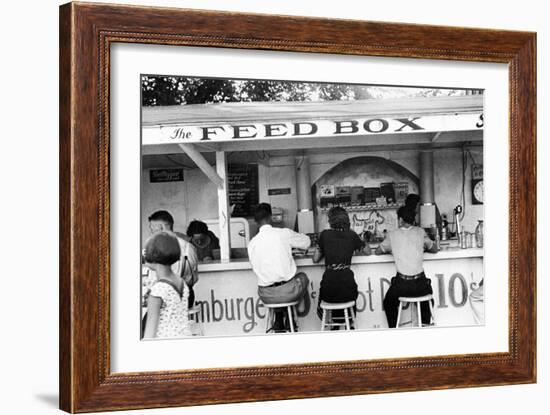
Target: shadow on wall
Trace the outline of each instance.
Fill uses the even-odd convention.
[[[382,157],[366,156],[362,156],[344,160],[326,172],[313,184],[312,189],[314,204],[314,209],[316,213],[317,229],[328,229],[328,222],[326,212],[322,212],[320,208],[320,187],[324,185],[347,186],[380,187],[381,183],[395,182],[408,183],[408,193],[419,193],[419,178],[406,168],[395,162]],[[395,211],[389,209],[384,215],[389,229],[394,228],[397,220]]]

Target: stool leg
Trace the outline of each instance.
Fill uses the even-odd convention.
[[[202,323],[199,318],[199,314],[197,312],[196,317],[196,324],[198,325],[199,329],[199,334],[200,336],[204,336],[203,324]]]
[[[321,331],[323,331],[325,330],[326,318],[327,317],[326,313],[327,313],[325,309],[323,309],[322,314]]]
[[[196,331],[197,324],[195,320],[194,314],[187,319],[191,322],[192,322],[192,330],[191,328],[192,335],[195,335]]]
[[[288,316],[289,320],[290,330],[293,334],[294,330],[295,332],[294,327],[294,323],[293,314],[291,306],[288,306],[287,309]]]
[[[399,302],[398,313],[396,327],[399,328],[400,324],[401,315],[403,303],[401,301]]]
[[[294,319],[294,321],[297,325],[298,319],[298,318],[296,306],[292,306],[293,315]],[[295,330],[298,331],[298,327],[295,327]]]
[[[348,331],[350,330],[350,324],[349,319],[348,310],[347,308],[345,309],[344,310],[345,326]]]
[[[270,328],[270,324],[272,309],[270,308],[268,308],[268,312],[266,318],[266,333],[268,333],[271,327]]]
[[[417,313],[418,319],[418,327],[422,327],[421,309],[421,305],[420,302],[416,302]]]
[[[353,324],[353,328],[356,330],[358,329],[356,323],[356,314],[353,307],[350,307],[351,313],[351,319]]]
[[[429,300],[431,301],[428,301],[431,315],[431,320],[433,325],[435,325],[436,324],[435,319],[434,311],[433,300]]]

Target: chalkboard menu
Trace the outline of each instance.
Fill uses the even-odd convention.
[[[235,205],[232,216],[235,217],[250,217],[254,215],[254,210],[259,202],[258,177],[258,168],[257,164],[228,164],[228,179],[229,201],[229,205]]]

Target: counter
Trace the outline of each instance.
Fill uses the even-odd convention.
[[[227,262],[213,261],[199,265],[200,278],[195,288],[197,303],[201,309],[201,318],[205,335],[236,335],[248,333],[265,333],[265,320],[266,310],[257,295],[257,280],[247,259],[238,259]],[[427,277],[431,280],[434,292],[436,321],[439,326],[469,325],[474,323],[468,300],[469,293],[483,277],[483,249],[475,248],[470,249],[448,248],[434,254],[424,253],[424,268]],[[382,305],[383,298],[392,278],[396,272],[392,255],[353,256],[352,266],[358,286],[359,294],[357,301],[357,325],[359,329],[371,329],[386,328],[387,324]],[[315,264],[310,257],[295,258],[299,270],[307,274],[310,281],[308,300],[298,307],[298,321],[299,331],[319,331],[320,321],[316,315],[319,287],[324,269],[323,261]],[[409,309],[405,309],[404,320],[410,319]],[[220,278],[228,280],[220,284]]]
[[[450,259],[483,257],[483,248],[477,248],[463,249],[457,248],[450,248],[442,250],[435,254],[429,253],[424,253],[424,261],[441,260]],[[212,272],[236,270],[252,270],[251,265],[248,259],[234,259],[227,262],[222,262],[219,260],[210,261],[199,264],[199,271],[202,275],[203,272]],[[382,255],[373,255],[354,255],[352,258],[352,265],[357,264],[367,264],[390,263],[394,262],[392,254]],[[324,262],[317,263],[313,263],[311,256],[294,258],[298,267],[305,266],[324,266]]]

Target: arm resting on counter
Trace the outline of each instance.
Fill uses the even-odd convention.
[[[289,242],[291,247],[306,250],[310,247],[311,243],[310,239],[307,235],[295,232],[289,229],[287,229],[287,230],[289,234]]]
[[[370,244],[366,243],[361,250],[357,251],[359,254],[360,255],[372,255],[372,250],[369,245]]]
[[[376,249],[375,252],[376,255],[380,255],[389,254],[392,252],[391,247],[391,243],[388,235],[379,245]]]
[[[375,255],[383,255],[387,253],[387,252],[384,251],[381,247],[382,246],[378,246],[375,251]]]
[[[434,254],[438,252],[438,250],[436,244],[432,242],[431,247],[426,249],[425,248],[425,252],[431,253],[435,253]]]
[[[424,251],[426,252],[433,253],[437,253],[438,251],[436,244],[435,242],[430,239],[426,233],[424,233]]]
[[[322,252],[319,247],[317,247],[314,252],[314,254],[312,260],[315,263],[317,263],[321,261],[321,258],[322,260],[324,256]]]

